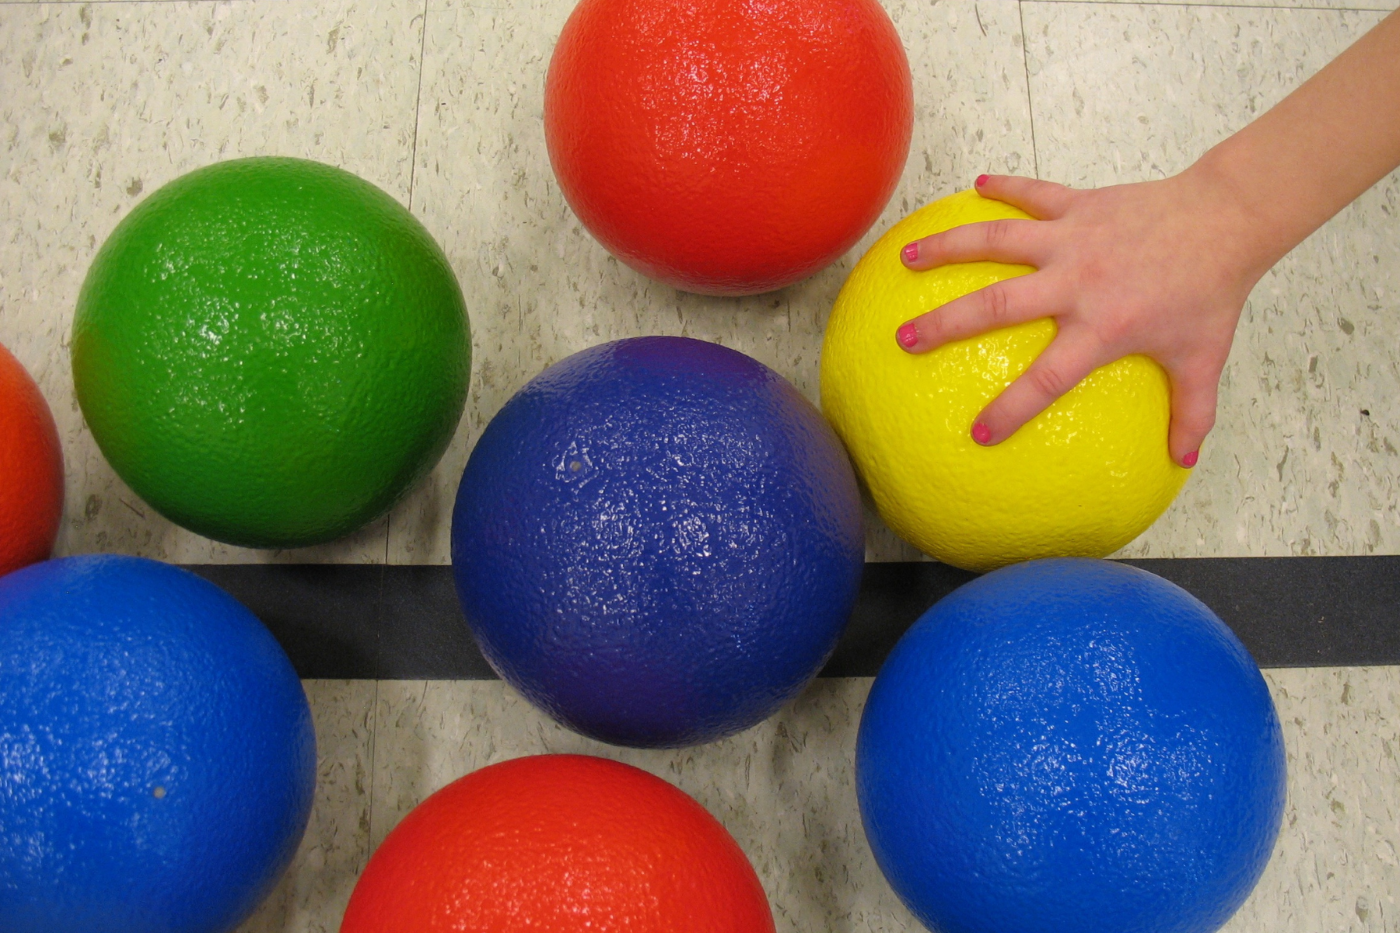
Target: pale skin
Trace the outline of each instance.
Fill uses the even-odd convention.
[[[1283,256],[1336,213],[1400,165],[1400,14],[1398,10],[1256,121],[1211,149],[1186,171],[1162,180],[1081,191],[1024,177],[982,175],[975,186],[982,195],[1017,206],[1038,220],[1003,220],[968,225],[907,244],[900,255],[908,268],[922,270],[949,263],[983,260],[1030,264],[1038,271],[981,289],[904,323],[895,334],[900,346],[913,353],[1024,321],[1054,317],[1058,336],[1026,371],[983,410],[971,426],[972,438],[982,445],[998,444],[1097,368],[1129,354],[1144,354],[1161,364],[1171,382],[1170,456],[1184,467],[1195,466],[1202,443],[1214,424],[1218,384],[1244,303],[1255,284]]]

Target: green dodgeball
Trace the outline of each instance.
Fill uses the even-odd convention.
[[[433,468],[452,436],[465,404],[470,366],[470,328],[461,290],[442,251],[419,222],[392,197],[356,176],[324,164],[289,158],[254,158],[219,163],[185,175],[156,191],[118,225],[96,256],[79,296],[73,330],[72,359],[78,401],[97,442],[117,473],[134,491],[169,519],[206,537],[244,546],[283,549],[341,538],[384,513]]]

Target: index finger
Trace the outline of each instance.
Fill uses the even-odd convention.
[[[1041,266],[1047,257],[1049,246],[1044,224],[1038,221],[1017,219],[1003,219],[966,224],[914,241],[902,247],[901,258],[905,266],[917,272],[952,263],[986,261]]]
[[[984,175],[977,178],[976,189],[983,197],[998,200],[1011,205],[1040,220],[1053,220],[1063,215],[1079,192],[1059,184],[1021,176]]]

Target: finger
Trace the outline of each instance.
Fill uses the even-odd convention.
[[[1047,252],[1047,235],[1041,224],[1030,220],[1009,219],[974,223],[952,228],[907,244],[902,248],[901,259],[906,267],[919,271],[950,263],[988,261],[1042,265]]]
[[[1021,176],[982,175],[976,180],[975,189],[983,196],[1008,203],[1041,220],[1055,219],[1063,215],[1078,192],[1059,184]]]
[[[972,428],[973,440],[985,446],[1001,443],[1079,382],[1106,360],[1100,360],[1101,348],[1095,338],[1071,336],[1062,331],[1021,376],[1014,381],[978,415]]]
[[[1169,434],[1169,452],[1173,461],[1184,467],[1190,468],[1196,465],[1200,446],[1215,424],[1220,367],[1203,367],[1183,374],[1168,372],[1171,379],[1171,422]]]
[[[1040,272],[1001,281],[958,298],[902,324],[896,331],[896,340],[902,348],[911,353],[923,353],[949,342],[967,338],[1027,321],[1053,316],[1061,310],[1063,305],[1051,280]]]

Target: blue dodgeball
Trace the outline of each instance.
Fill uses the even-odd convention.
[[[857,748],[857,790],[864,827],[878,863],[899,897],[930,930],[952,933],[1206,933],[1220,927],[1246,899],[1267,864],[1280,825],[1285,791],[1285,757],[1279,723],[1264,680],[1244,647],[1210,610],[1182,589],[1145,571],[1106,561],[1055,558],[1003,568],[965,585],[928,611],[896,645],[872,687],[860,727]]]
[[[47,561],[0,578],[0,928],[7,933],[225,933],[239,925],[271,890],[290,861],[306,826],[314,793],[316,754],[310,711],[300,682],[280,646],[254,615],[218,588],[184,570],[152,561],[122,556],[86,556]]]
[[[458,491],[452,533],[453,568],[464,614],[488,661],[508,681],[554,718],[584,734],[623,746],[682,746],[718,739],[760,722],[801,690],[830,656],[850,614],[863,566],[862,511],[854,476],[841,444],[813,406],[776,373],[739,352],[692,339],[655,337],[616,341],[575,354],[533,379],[490,422],[469,460]]]

